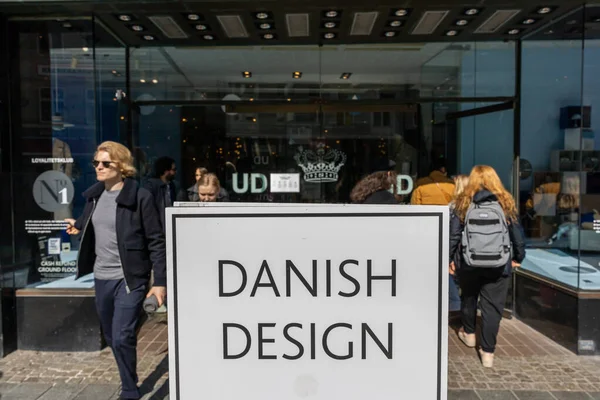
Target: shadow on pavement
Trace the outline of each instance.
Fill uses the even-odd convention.
[[[167,353],[158,365],[157,365],[155,369],[144,381],[140,387],[140,391],[142,396],[152,393],[155,386],[162,376],[163,377],[168,371],[168,355]],[[159,397],[154,397],[161,392],[166,391],[165,395],[160,399],[163,399],[168,393],[168,378],[165,383],[149,398],[154,399]]]

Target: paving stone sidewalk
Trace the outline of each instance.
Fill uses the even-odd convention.
[[[449,328],[448,400],[483,400],[559,400],[600,399],[600,357],[579,357],[515,319],[502,321],[494,369],[483,369],[474,350],[466,348],[459,342],[453,329]],[[119,381],[114,360],[108,348],[100,352],[88,353],[63,353],[16,351],[0,361],[0,396],[2,400],[107,400],[118,399]],[[168,378],[167,325],[161,318],[148,321],[140,331],[138,354],[138,370],[144,399],[168,399]]]

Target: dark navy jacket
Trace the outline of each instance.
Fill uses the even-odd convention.
[[[116,225],[117,243],[125,278],[126,286],[129,291],[148,284],[150,277],[151,269],[154,268],[154,286],[166,286],[166,255],[164,231],[151,193],[145,189],[140,187],[134,179],[126,178],[122,189],[116,199],[117,205]],[[76,222],[75,227],[82,231],[81,243],[77,263],[77,272],[76,279],[81,276],[92,272],[96,257],[95,250],[95,235],[91,220],[97,201],[105,189],[103,182],[98,182],[83,193],[86,203],[83,213]]]
[[[450,261],[454,261],[456,266],[457,270],[468,268],[464,262],[460,248],[464,226],[459,217],[453,212],[451,212],[450,225]],[[508,228],[513,252],[511,259],[521,264],[525,257],[525,241],[523,232],[520,225],[516,222],[509,222]],[[483,190],[475,194],[472,202],[478,203],[497,200],[496,196],[487,190]],[[509,275],[513,269],[510,261],[505,267],[505,274]]]

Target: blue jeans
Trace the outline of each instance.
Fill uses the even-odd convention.
[[[459,289],[456,276],[449,275],[449,312],[457,311],[461,311],[461,299],[459,293]]]
[[[137,355],[136,351],[137,343],[136,329],[142,313],[142,306],[146,291],[146,287],[142,286],[127,294],[124,280],[103,280],[95,279],[96,306],[102,329],[106,342],[113,352],[118,368],[122,385],[122,398],[131,399],[140,399],[140,393],[137,385],[138,381],[137,370]]]

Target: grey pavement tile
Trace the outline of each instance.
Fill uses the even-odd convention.
[[[19,385],[16,383],[0,383],[0,396],[8,393],[16,387]]]
[[[40,396],[51,388],[51,384],[31,383],[24,383],[20,384],[5,395],[2,396],[2,400],[37,400]]]
[[[593,398],[590,395],[585,392],[570,392],[558,391],[556,392],[554,391],[550,393],[558,400],[589,400]]]
[[[474,390],[448,390],[448,394],[447,399],[450,400],[481,400],[481,399],[476,393]]]
[[[555,396],[554,398],[549,392],[537,391],[524,391],[522,390],[518,391],[516,390],[512,392],[516,395],[519,400],[555,400]]]
[[[477,390],[476,392],[482,400],[517,400],[517,398],[511,391],[505,390]]]
[[[42,395],[38,400],[71,400],[80,392],[87,386],[85,385],[79,385],[59,384],[54,386],[49,390]]]
[[[112,398],[119,389],[119,385],[101,384],[90,384],[87,386],[72,399],[75,400],[108,400]]]
[[[588,392],[589,395],[595,400],[600,400],[600,392]]]

